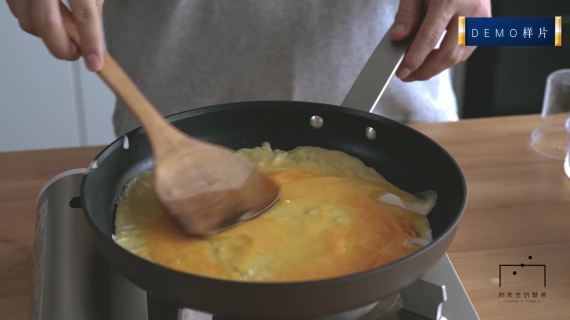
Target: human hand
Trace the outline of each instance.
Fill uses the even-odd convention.
[[[65,30],[60,11],[61,0],[6,0],[12,12],[19,22],[21,28],[25,31],[41,38],[49,50],[56,58],[68,60],[77,60],[80,55],[84,57],[88,70],[97,71],[102,67],[104,46],[102,28],[102,10],[103,0],[69,0],[73,18],[79,30],[81,41],[80,48],[73,43]]]
[[[491,7],[490,0],[400,0],[398,11],[390,33],[391,39],[395,41],[402,40],[411,35],[417,30],[401,64],[396,73],[398,77],[404,81],[426,80],[448,68],[466,60],[474,51],[476,47],[463,47],[457,45],[458,33],[458,16],[481,17],[491,17]],[[447,32],[438,49],[434,49],[445,29]]]

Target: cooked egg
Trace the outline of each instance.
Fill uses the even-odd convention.
[[[180,271],[210,277],[246,281],[296,281],[329,278],[359,272],[389,263],[417,250],[431,241],[431,233],[426,215],[436,202],[434,194],[426,199],[420,199],[392,185],[373,169],[367,166],[358,159],[342,152],[314,147],[299,147],[291,151],[273,150],[267,143],[260,147],[238,151],[257,163],[259,167],[281,186],[281,198],[271,209],[257,218],[207,238],[195,238],[187,236],[168,215],[153,193],[150,172],[143,173],[128,183],[117,205],[115,228],[115,241],[128,250],[155,263]]]

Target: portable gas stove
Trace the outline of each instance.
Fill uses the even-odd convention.
[[[147,319],[152,320],[164,318],[165,314],[160,314],[160,307],[146,293],[113,270],[96,248],[88,235],[89,231],[80,209],[74,209],[69,206],[69,200],[78,195],[84,169],[75,169],[61,173],[50,180],[43,188],[38,199],[38,215],[35,246],[33,320],[98,319]],[[370,305],[338,314],[316,318],[320,320],[341,320],[350,319],[373,320],[441,320],[448,319],[475,320],[479,318],[446,254],[427,274],[403,291],[391,297]],[[179,320],[230,320],[235,318],[222,317],[188,309],[181,309],[176,311]]]

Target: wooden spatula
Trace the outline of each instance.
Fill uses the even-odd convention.
[[[254,163],[230,149],[200,141],[183,133],[166,121],[161,116],[109,53],[105,49],[103,66],[98,74],[125,103],[141,124],[149,137],[155,161],[153,172],[154,190],[159,199],[186,233],[199,236],[206,236],[257,216],[273,205],[279,197],[279,187],[271,180],[257,169]],[[60,4],[61,11],[66,31],[74,42],[79,45],[80,41],[79,33],[68,9],[64,4]]]

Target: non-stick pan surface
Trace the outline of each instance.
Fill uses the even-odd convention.
[[[123,149],[123,136],[110,145],[96,158],[97,166],[86,174],[82,186],[82,203],[98,246],[113,267],[146,291],[151,296],[183,306],[216,314],[264,319],[277,318],[296,318],[330,314],[351,309],[377,301],[404,288],[430,269],[442,256],[450,244],[463,210],[466,198],[465,182],[461,172],[454,160],[439,145],[413,129],[380,116],[337,106],[303,102],[257,101],[234,103],[201,108],[173,115],[169,119],[176,127],[198,138],[235,149],[258,146],[263,142],[270,142],[272,147],[287,150],[299,146],[315,146],[342,151],[357,157],[378,171],[392,183],[411,193],[434,190],[438,193],[437,204],[428,217],[433,231],[434,242],[421,250],[388,265],[360,273],[332,279],[286,283],[259,283],[219,280],[179,272],[158,265],[133,255],[116,244],[112,239],[114,228],[115,204],[126,182],[137,174],[152,167],[151,150],[143,130],[137,129],[128,133],[129,149]],[[315,115],[321,116],[325,123],[319,130],[310,126],[310,118]],[[367,126],[376,129],[376,139],[370,141],[365,134]]]

